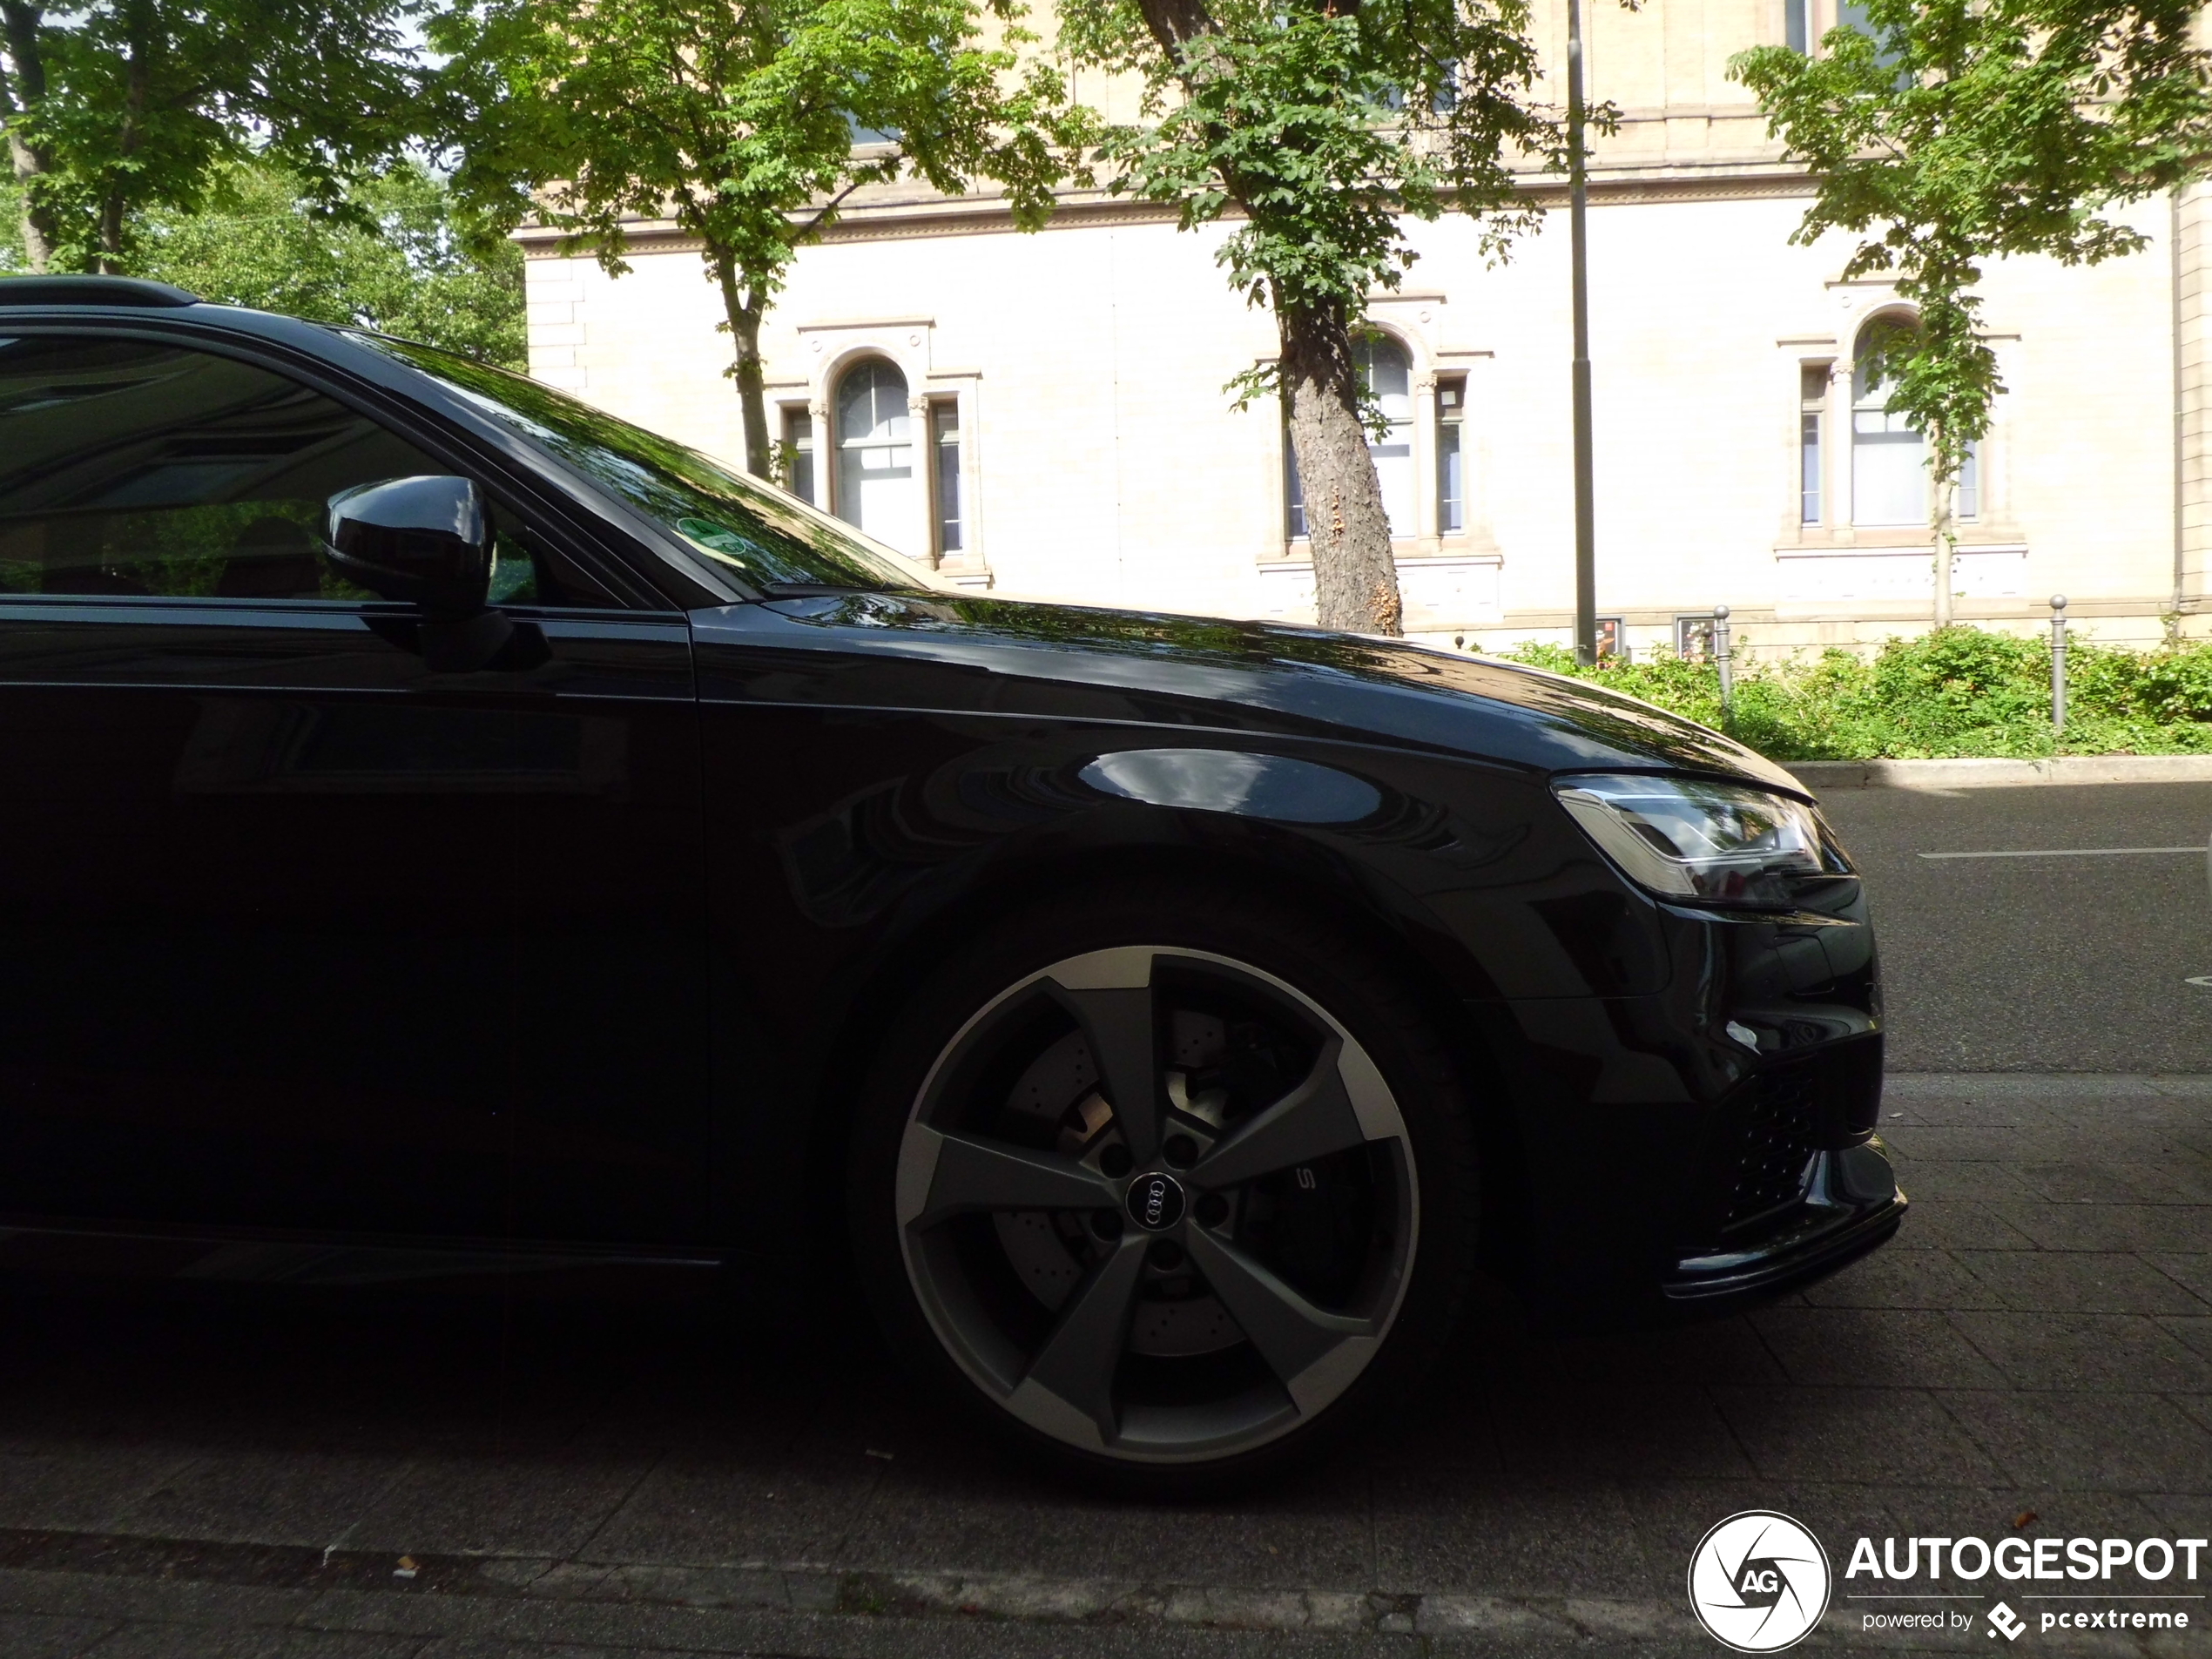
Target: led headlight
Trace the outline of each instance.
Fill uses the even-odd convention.
[[[1793,905],[1797,883],[1852,874],[1852,867],[1816,809],[1803,802],[1751,786],[1663,777],[1586,774],[1554,779],[1556,797],[1588,835],[1628,877],[1661,896],[1696,902]]]

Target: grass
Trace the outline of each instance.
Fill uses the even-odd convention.
[[[1662,653],[1643,661],[1580,667],[1565,647],[1532,643],[1507,654],[1507,658],[1606,685],[1731,734],[1777,759],[1991,757],[2037,758],[2061,754],[2212,752],[2212,642],[2196,642],[2142,653],[2074,638],[2068,651],[2068,718],[2063,734],[2053,730],[2049,653],[2046,642],[1957,625],[1918,637],[1889,639],[1871,660],[1839,648],[1778,661],[1737,664],[1732,714],[1723,721],[1716,667]]]

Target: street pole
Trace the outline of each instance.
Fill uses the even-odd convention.
[[[1578,663],[1588,666],[1596,661],[1591,378],[1588,334],[1586,229],[1587,184],[1584,149],[1585,119],[1581,0],[1568,0],[1568,131],[1570,155],[1570,197],[1573,343],[1572,381],[1575,522],[1575,648]]]

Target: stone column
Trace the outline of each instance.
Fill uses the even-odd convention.
[[[1412,445],[1414,506],[1414,532],[1418,554],[1433,556],[1440,550],[1436,481],[1437,380],[1432,373],[1417,375],[1412,381],[1413,427]]]
[[[821,400],[808,406],[814,445],[814,482],[813,504],[826,512],[832,510],[835,496],[834,470],[838,453],[836,435],[832,425],[832,408],[825,392]]]
[[[929,419],[929,401],[926,396],[910,392],[909,409],[914,486],[910,496],[914,502],[913,527],[906,550],[915,559],[934,570],[940,562],[934,545],[934,473],[935,460]]]

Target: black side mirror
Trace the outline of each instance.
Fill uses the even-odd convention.
[[[491,542],[483,500],[473,481],[449,475],[415,475],[357,487],[333,496],[328,504],[328,557],[338,574],[384,598],[418,604],[433,620],[451,621],[471,617],[485,610],[492,562]]]
[[[372,619],[371,627],[421,654],[434,671],[468,673],[487,669],[526,671],[549,658],[543,631],[528,623],[519,624],[487,604],[493,556],[492,540],[483,498],[473,481],[451,475],[416,475],[388,480],[341,492],[329,500],[327,557],[338,574],[386,599],[414,604],[421,610],[421,619]]]

